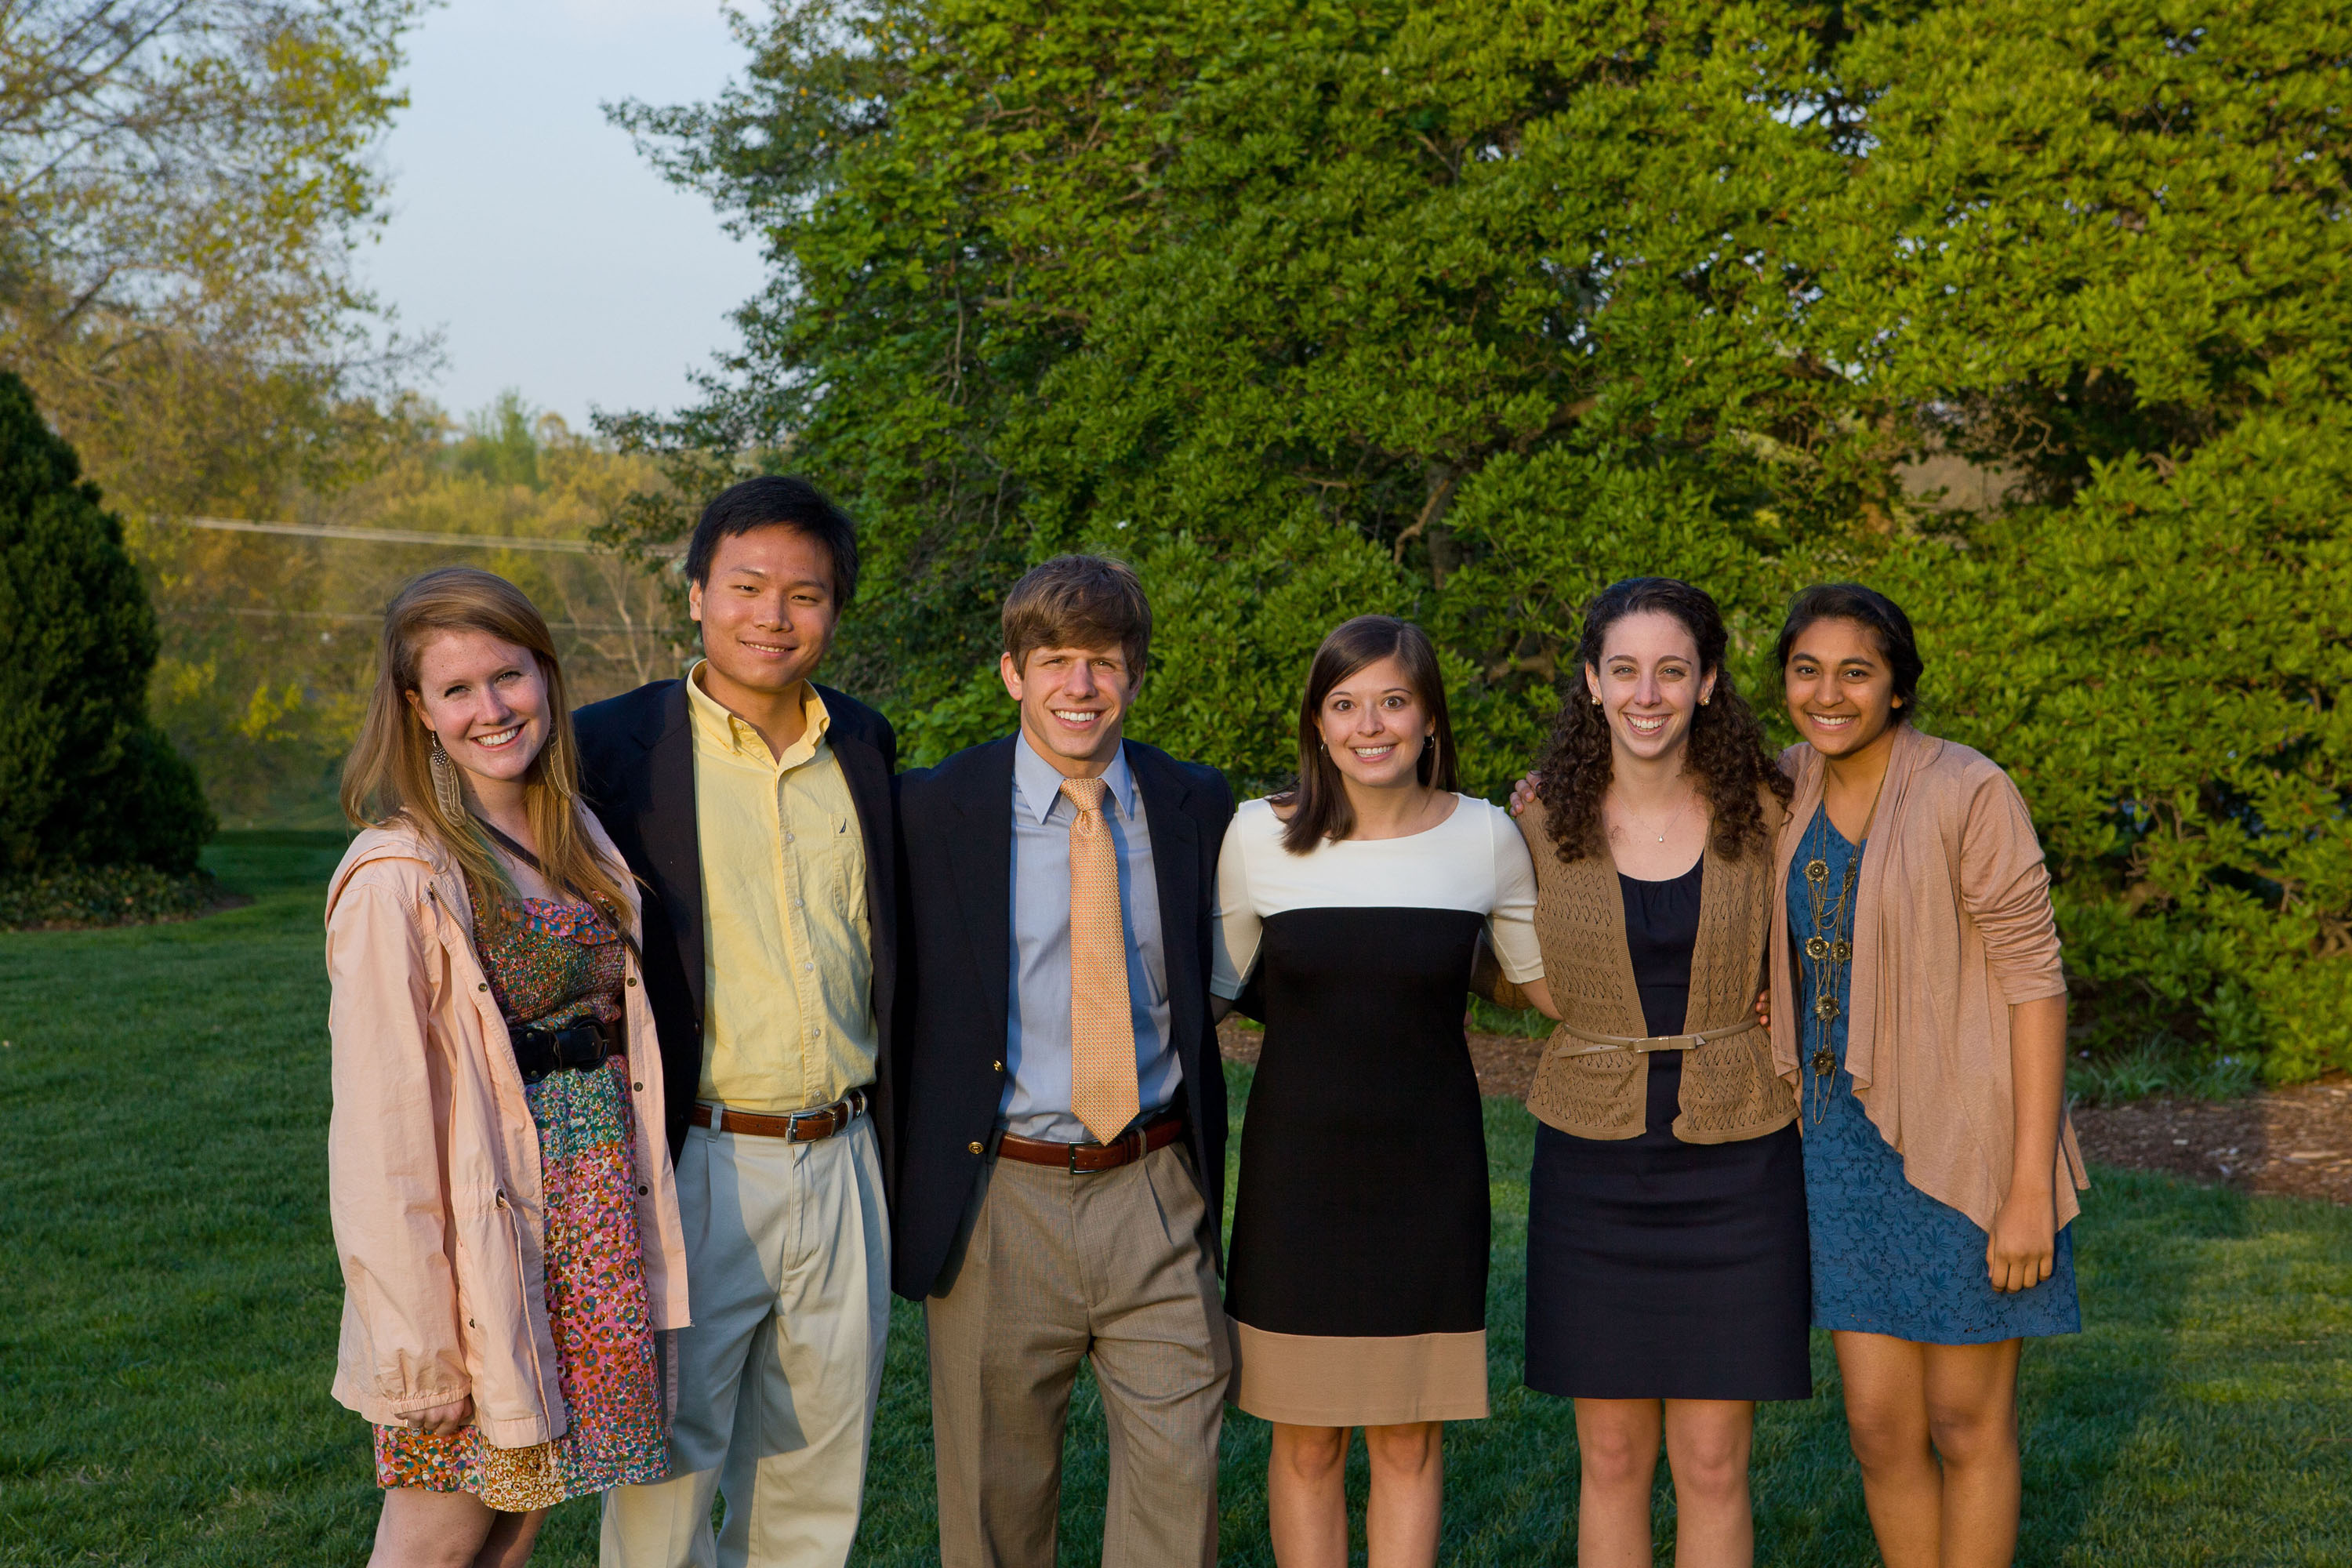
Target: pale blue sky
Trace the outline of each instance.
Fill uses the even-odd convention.
[[[708,99],[748,58],[728,33],[716,0],[449,0],[411,34],[405,79],[412,101],[381,151],[392,178],[390,226],[359,258],[362,275],[409,332],[443,331],[446,368],[425,390],[455,413],[479,407],[508,385],[584,428],[589,408],[675,407],[690,395],[686,373],[734,339],[725,314],[758,290],[764,278],[755,245],[728,239],[707,202],[665,184],[602,114],[599,102],[634,97],[658,103]]]

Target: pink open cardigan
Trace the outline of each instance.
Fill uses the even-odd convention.
[[[2043,853],[2021,795],[2005,772],[1977,751],[1900,725],[1864,850],[1857,891],[1846,1061],[1869,1119],[1901,1156],[1908,1181],[1989,1231],[2010,1184],[2015,1147],[2010,1005],[2066,994]],[[1771,905],[1772,1045],[1776,1069],[1793,1084],[1801,1081],[1787,900],[1777,896]],[[1780,837],[1773,887],[1782,889],[1824,791],[1825,759],[1801,742],[1783,753],[1780,763],[1797,784],[1790,815]],[[2061,1226],[2081,1211],[2076,1191],[2090,1184],[2070,1121],[2062,1114],[2053,1184]]]
[[[545,1302],[542,1186],[538,1134],[506,1028],[473,947],[471,904],[454,862],[404,824],[360,833],[331,882],[326,919],[334,1105],[329,1132],[330,1208],[346,1289],[334,1397],[375,1424],[386,1424],[471,1395],[479,1434],[498,1447],[525,1447],[561,1436],[569,1425]],[[637,963],[626,963],[625,1026],[635,1125],[635,1204],[651,1329],[674,1330],[689,1321],[683,1236],[667,1142],[658,1049]],[[621,858],[591,817],[583,822],[595,848],[615,866]],[[633,933],[639,926],[635,888],[625,880]]]

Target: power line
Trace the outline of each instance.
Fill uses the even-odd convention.
[[[159,612],[167,616],[184,618],[206,615],[216,615],[257,618],[298,618],[340,624],[378,626],[383,618],[381,615],[232,606],[182,605],[169,607]],[[666,637],[665,629],[653,626],[614,623],[549,622],[551,630],[590,633],[639,633]]]
[[[191,516],[179,517],[159,516],[154,521],[205,530],[354,541],[379,543],[572,553],[611,552],[612,547],[588,540],[446,532],[283,522],[263,522]],[[681,545],[656,545],[648,548],[656,555],[673,556],[683,552]]]

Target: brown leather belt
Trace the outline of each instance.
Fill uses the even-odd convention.
[[[1130,1130],[1113,1142],[1069,1143],[1021,1137],[1008,1133],[999,1134],[996,1151],[1000,1156],[1024,1163],[1066,1170],[1074,1174],[1100,1173],[1128,1164],[1176,1141],[1184,1132],[1183,1118],[1171,1111]]]
[[[782,1115],[754,1114],[698,1102],[689,1110],[689,1124],[736,1134],[779,1138],[794,1142],[815,1142],[847,1131],[857,1117],[867,1110],[866,1091],[861,1088],[835,1104]]]

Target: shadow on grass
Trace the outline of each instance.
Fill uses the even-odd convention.
[[[2100,1500],[2111,1494],[2125,1466],[2138,1463],[2145,1423],[2174,1374],[2173,1357],[2197,1271],[2194,1253],[2201,1242],[2241,1239],[2250,1233],[2245,1198],[2234,1192],[2148,1182],[2130,1173],[2102,1171],[2074,1226],[2077,1286],[2086,1302],[2084,1334],[2028,1343],[2020,1367],[2021,1438],[2026,1481],[2019,1556],[2024,1562],[2058,1562],[2081,1546]]]

